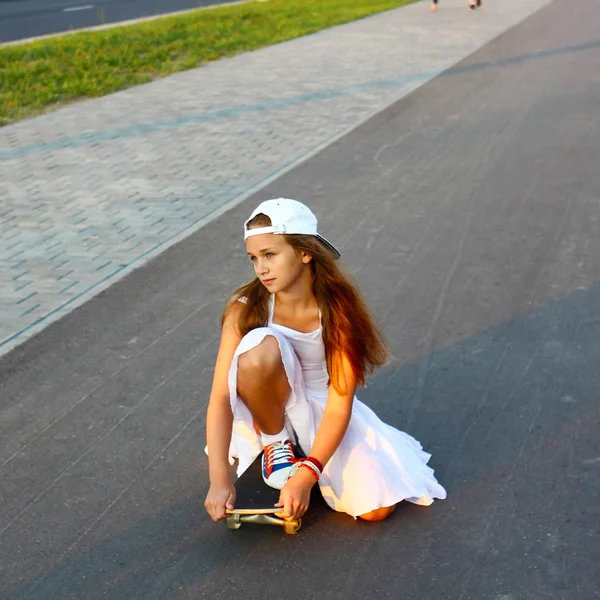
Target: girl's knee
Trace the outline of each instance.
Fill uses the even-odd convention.
[[[397,505],[391,505],[393,506],[379,508],[359,516],[360,519],[367,521],[374,522],[383,520],[393,513],[395,510]]]
[[[254,370],[258,369],[270,371],[283,365],[279,345],[277,339],[271,335],[266,335],[260,343],[249,350],[239,355],[238,360],[238,370]]]

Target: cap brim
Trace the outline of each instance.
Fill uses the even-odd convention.
[[[332,245],[329,241],[319,234],[316,234],[317,239],[333,254],[336,259],[339,259],[341,256],[340,252]]]

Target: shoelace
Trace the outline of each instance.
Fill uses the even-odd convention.
[[[274,466],[279,464],[292,463],[296,462],[293,452],[290,440],[286,440],[281,442],[275,442],[269,445],[265,448],[266,454],[266,462],[267,470],[271,471]]]

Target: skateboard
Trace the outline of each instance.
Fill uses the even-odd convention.
[[[243,523],[265,524],[282,526],[286,534],[296,534],[301,526],[301,519],[288,521],[274,515],[283,509],[273,506],[279,499],[279,491],[268,486],[263,480],[261,470],[262,452],[258,457],[234,484],[236,489],[236,508],[227,510],[226,524],[229,529],[234,530],[240,529]]]

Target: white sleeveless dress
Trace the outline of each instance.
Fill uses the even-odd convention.
[[[427,506],[436,498],[446,498],[446,491],[435,479],[433,470],[426,465],[430,457],[413,437],[381,421],[373,411],[355,397],[349,426],[342,441],[331,459],[325,467],[319,483],[323,497],[331,508],[355,517],[381,507],[390,506],[404,500]],[[303,451],[309,454],[326,405],[328,393],[328,377],[321,328],[310,333],[304,333],[273,323],[274,299],[273,295],[269,305],[268,326],[252,330],[241,341],[235,353],[229,372],[229,386],[231,406],[234,417],[230,457],[239,459],[238,476],[246,470],[262,450],[262,441],[253,428],[252,415],[237,394],[237,365],[239,355],[258,345],[269,334],[278,340],[291,391],[286,407],[286,423],[289,433],[294,433]]]

